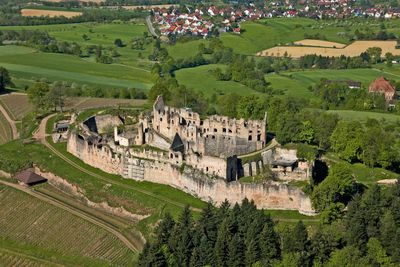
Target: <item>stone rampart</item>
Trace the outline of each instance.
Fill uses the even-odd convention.
[[[299,189],[283,184],[278,183],[258,184],[246,184],[238,182],[227,182],[223,179],[217,178],[212,179],[204,173],[189,166],[183,168],[165,161],[141,159],[130,159],[129,167],[124,164],[124,160],[122,155],[115,155],[95,146],[89,146],[84,142],[82,143],[76,135],[72,134],[68,141],[68,151],[82,160],[86,163],[110,173],[119,174],[127,178],[163,184],[174,187],[206,201],[211,201],[216,204],[221,204],[226,198],[230,203],[241,202],[244,198],[253,199],[258,208],[271,209],[297,210],[301,213],[309,215],[314,214],[309,197]],[[129,173],[135,173],[130,177]]]

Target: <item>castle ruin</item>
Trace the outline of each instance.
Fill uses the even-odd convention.
[[[117,174],[129,179],[166,184],[182,190],[206,201],[211,201],[218,204],[226,199],[231,202],[239,202],[244,198],[253,199],[259,208],[298,210],[305,214],[313,214],[310,200],[300,189],[291,187],[286,184],[271,181],[263,184],[242,184],[237,180],[244,175],[244,169],[238,156],[254,152],[266,147],[266,119],[258,120],[231,119],[227,117],[214,115],[204,119],[198,114],[187,108],[177,108],[166,106],[163,99],[160,95],[153,105],[153,109],[150,114],[142,113],[139,117],[137,123],[130,127],[124,125],[123,119],[116,116],[102,115],[92,117],[79,125],[76,131],[69,134],[67,147],[68,151],[88,164],[110,173]]]

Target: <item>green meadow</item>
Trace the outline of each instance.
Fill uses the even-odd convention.
[[[248,87],[237,82],[231,81],[218,81],[213,75],[210,71],[219,67],[223,70],[226,68],[226,65],[216,64],[211,64],[192,68],[188,68],[179,70],[175,72],[176,77],[180,84],[182,84],[189,88],[195,89],[197,91],[201,92],[205,95],[210,96],[214,94],[220,94],[235,93],[239,95],[244,95],[257,92]]]
[[[350,80],[362,82],[362,87],[367,88],[372,81],[381,76],[395,80],[399,78],[396,74],[392,72],[399,71],[400,74],[400,69],[396,68],[391,68],[391,72],[379,70],[379,69],[372,68],[370,69],[357,69],[335,70],[328,69],[326,70],[312,70],[296,71],[282,72],[278,74],[274,73],[265,76],[268,82],[270,82],[272,88],[277,89],[284,90],[286,95],[297,97],[304,97],[306,98],[315,97],[311,91],[308,88],[318,82],[323,78],[334,80]]]
[[[75,82],[79,84],[87,84],[102,87],[132,87],[147,90],[151,85],[149,70],[118,64],[109,65],[97,63],[75,56],[69,55],[37,52],[33,49],[17,46],[0,46],[0,65],[8,69],[17,83],[28,83],[44,78],[50,81],[60,81]]]

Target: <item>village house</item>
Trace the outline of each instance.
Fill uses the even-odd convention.
[[[379,77],[374,82],[373,81],[369,87],[369,93],[385,94],[384,95],[385,99],[389,106],[395,106],[395,103],[398,97],[397,94],[396,89],[387,79],[383,77]]]

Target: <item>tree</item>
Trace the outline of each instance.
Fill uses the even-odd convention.
[[[47,95],[49,93],[50,89],[49,85],[45,83],[39,82],[40,83],[36,83],[29,87],[27,91],[28,97],[30,101],[34,106],[36,110],[36,111],[45,110],[46,110],[48,106]]]
[[[63,109],[64,105],[65,107],[66,91],[66,87],[64,83],[60,82],[55,82],[50,88],[48,93],[47,94],[46,99],[48,102],[48,106],[53,106],[55,111],[56,111],[58,107],[62,113]]]
[[[376,64],[377,63],[380,61],[382,53],[382,48],[378,47],[369,47],[366,52],[370,57],[372,61],[372,63]]]
[[[329,261],[325,266],[330,267],[371,267],[373,266],[368,263],[368,259],[362,257],[362,255],[360,251],[355,247],[348,246],[340,250],[337,250],[333,252]]]
[[[339,157],[349,162],[352,162],[360,159],[362,152],[362,141],[364,133],[361,123],[353,121],[340,121],[337,125],[330,138],[331,146],[334,151],[338,153]]]
[[[244,252],[245,248],[244,243],[242,239],[239,235],[240,234],[236,234],[231,240],[229,243],[228,248],[228,266],[231,267],[240,267],[245,266],[245,257]]]
[[[392,67],[393,65],[392,60],[393,62],[394,57],[392,53],[389,52],[385,54],[386,64],[388,67]]]
[[[115,38],[114,45],[117,47],[123,47],[124,45],[121,39],[117,38],[116,40]]]
[[[10,76],[8,70],[2,67],[0,67],[0,92],[5,90],[6,86],[13,86],[13,84]]]
[[[260,254],[262,262],[267,264],[271,264],[271,263],[274,259],[278,259],[280,256],[280,243],[278,234],[274,231],[273,227],[267,224],[265,224],[260,236],[260,241],[259,239],[260,247]]]
[[[351,170],[345,165],[341,164],[337,164],[332,166],[326,179],[316,186],[311,196],[314,207],[319,211],[323,211],[331,206],[331,204],[339,202],[343,203],[347,203],[350,199],[354,192],[355,183],[353,179]]]

